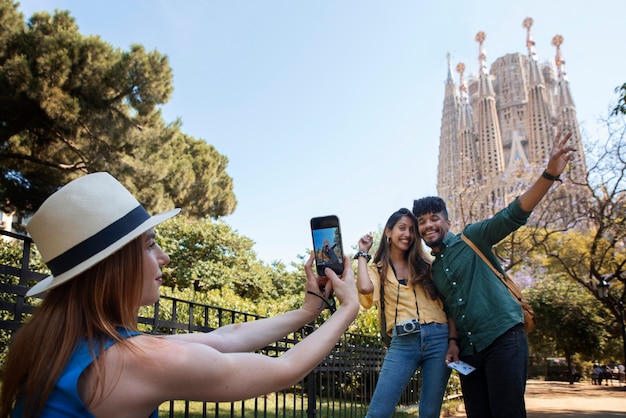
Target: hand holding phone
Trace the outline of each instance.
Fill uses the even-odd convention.
[[[312,218],[310,222],[313,241],[313,248],[315,255],[316,271],[319,276],[325,276],[325,267],[331,268],[337,275],[343,275],[343,251],[341,233],[338,216],[332,215],[329,216],[317,217]]]
[[[325,307],[330,309],[324,298],[332,305],[335,298],[341,306],[336,313],[343,312],[342,315],[347,313],[349,321],[353,321],[360,309],[353,271],[351,267],[352,263],[348,257],[344,255],[343,262],[344,266],[343,270],[344,274],[340,277],[333,271],[326,271],[329,275],[322,277],[314,273],[313,264],[315,261],[315,255],[312,250],[308,259],[305,263],[304,268],[307,277],[304,308],[308,311],[319,315]]]

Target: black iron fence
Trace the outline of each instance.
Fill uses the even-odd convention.
[[[248,400],[228,403],[218,403],[175,401],[165,403],[159,408],[160,416],[183,417],[364,417],[377,380],[385,351],[378,337],[345,333],[333,350],[303,381],[289,389]],[[163,296],[158,302],[140,311],[139,326],[144,333],[159,334],[207,332],[223,325],[254,320],[260,317],[251,314],[170,297]],[[14,266],[0,264],[0,348],[3,361],[12,334],[27,319],[38,299],[24,296],[32,283],[42,279],[46,275],[29,270],[32,241],[27,237],[0,230],[0,234],[22,243],[22,253],[20,265]],[[279,356],[315,329],[315,325],[311,324],[259,351],[269,356]],[[420,377],[418,372],[407,386],[400,400],[400,406],[417,405],[419,398]],[[0,245],[6,245],[4,237],[0,236]]]

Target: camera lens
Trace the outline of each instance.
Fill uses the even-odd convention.
[[[404,332],[408,333],[414,331],[415,327],[415,324],[412,322],[404,324]]]

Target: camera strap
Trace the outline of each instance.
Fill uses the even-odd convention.
[[[399,305],[400,285],[402,284],[406,286],[408,283],[407,279],[399,279],[394,266],[390,258],[389,263],[391,267],[397,282],[398,282],[397,297],[395,309],[394,328],[397,324],[398,306]],[[413,286],[413,290],[415,301],[417,319],[419,320],[419,310],[418,306],[416,293],[414,284]],[[381,286],[382,288],[383,279],[381,276]]]

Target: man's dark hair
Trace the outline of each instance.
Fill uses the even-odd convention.
[[[430,196],[415,200],[414,199],[413,212],[414,216],[417,218],[422,215],[432,213],[432,214],[442,212],[444,216],[445,220],[448,220],[448,212],[444,200],[439,197]]]

